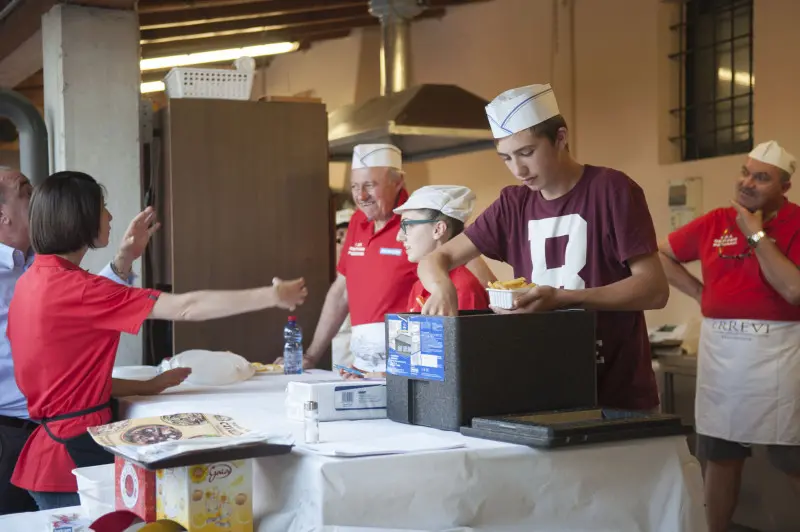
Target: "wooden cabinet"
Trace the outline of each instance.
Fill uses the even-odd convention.
[[[149,286],[171,285],[174,294],[206,289],[240,289],[268,285],[275,276],[285,279],[304,276],[310,293],[305,305],[294,311],[303,330],[306,348],[310,343],[333,272],[333,236],[328,173],[327,118],[324,104],[314,103],[258,102],[191,99],[176,99],[155,116],[161,140],[151,152],[156,170],[147,185],[153,186],[156,207],[165,224],[151,246],[145,283]],[[173,353],[195,348],[232,351],[254,361],[270,362],[282,354],[282,329],[290,312],[271,308],[266,311],[201,323],[175,322],[172,327]],[[329,367],[329,353],[321,367]]]

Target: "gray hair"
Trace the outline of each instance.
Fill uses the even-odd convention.
[[[402,179],[404,177],[405,173],[401,170],[395,168],[389,167],[387,173],[389,177],[392,181],[398,181]]]
[[[9,176],[23,175],[19,169],[12,167],[4,165],[0,165],[0,204],[4,204],[8,190],[8,182],[7,180]]]

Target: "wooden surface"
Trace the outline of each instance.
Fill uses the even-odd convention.
[[[180,99],[170,101],[167,116],[165,160],[169,176],[165,193],[170,204],[167,227],[171,244],[171,277],[174,293],[205,289],[241,289],[271,284],[274,275],[286,279],[305,276],[310,294],[306,304],[295,312],[303,329],[305,346],[309,346],[330,282],[333,231],[330,225],[326,110],[324,105],[309,103],[276,103]],[[276,309],[203,323],[174,323],[174,352],[195,348],[232,351],[254,361],[270,362],[283,353],[282,329],[290,312]],[[329,353],[320,367],[330,366]]]

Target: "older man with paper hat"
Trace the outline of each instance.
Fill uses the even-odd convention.
[[[457,294],[447,272],[481,254],[513,265],[515,277],[523,277],[537,285],[518,298],[512,312],[534,312],[568,308],[597,309],[598,365],[598,399],[601,406],[645,410],[659,406],[643,310],[664,307],[668,297],[668,285],[659,260],[655,231],[642,189],[630,178],[618,170],[578,163],[569,153],[569,130],[559,111],[554,91],[549,85],[533,85],[505,91],[487,106],[488,120],[496,140],[497,153],[519,184],[503,189],[500,196],[466,231],[423,259],[418,270],[420,279],[431,295],[422,310],[426,314],[452,315],[456,312]]]
[[[736,505],[743,464],[754,444],[766,445],[772,463],[791,478],[800,489],[800,269],[800,208],[786,198],[796,166],[796,159],[774,140],[755,146],[744,162],[736,182],[732,206],[713,210],[673,232],[660,246],[662,260],[670,284],[700,303],[703,319],[698,357],[698,372],[695,410],[699,457],[705,461],[706,505],[711,532],[727,530]],[[682,264],[700,260],[703,274],[702,282],[688,272]]]
[[[305,367],[314,367],[344,322],[349,310],[352,327],[350,346],[355,365],[367,372],[385,371],[385,348],[384,314],[403,311],[411,288],[417,279],[413,265],[406,260],[403,248],[395,239],[400,223],[400,216],[393,213],[393,209],[408,200],[402,169],[402,154],[398,148],[389,144],[367,144],[355,146],[353,154],[351,178],[351,191],[358,210],[351,218],[337,267],[338,276],[328,292],[314,336],[305,357]]]

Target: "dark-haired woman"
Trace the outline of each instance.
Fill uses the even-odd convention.
[[[19,278],[9,312],[7,333],[12,349],[16,380],[27,399],[31,418],[42,422],[27,441],[12,477],[13,484],[29,491],[42,510],[79,504],[76,482],[70,470],[113,461],[111,455],[95,444],[86,429],[111,421],[112,371],[121,331],[136,335],[145,319],[200,321],[276,307],[291,309],[305,301],[306,291],[303,279],[287,282],[274,281],[273,286],[237,291],[205,291],[176,295],[126,286],[89,273],[79,267],[88,249],[105,247],[109,240],[111,216],[105,205],[103,188],[89,175],[78,172],[60,172],[50,176],[34,190],[30,205],[30,230],[32,247],[37,254],[31,267]]]

